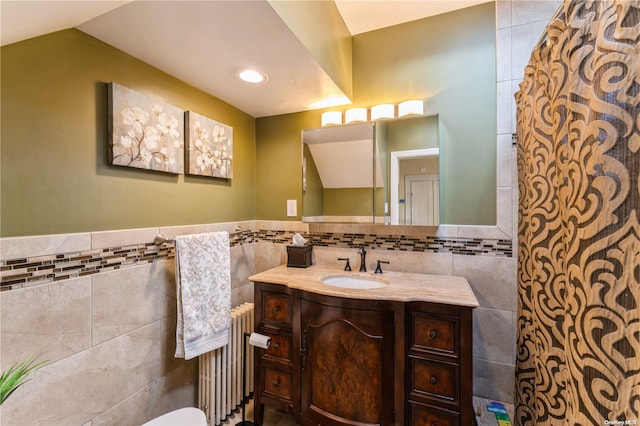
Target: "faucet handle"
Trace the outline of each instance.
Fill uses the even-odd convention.
[[[385,261],[377,260],[377,268],[376,266],[375,274],[382,274],[381,263],[387,264],[391,264],[390,263],[389,261]]]
[[[346,261],[346,265],[345,266],[344,271],[351,271],[350,263],[349,262],[349,258],[338,258],[338,260],[345,261]]]

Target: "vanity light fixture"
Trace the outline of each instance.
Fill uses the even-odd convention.
[[[398,116],[401,117],[409,115],[424,115],[424,102],[421,100],[410,100],[402,102],[398,105]]]
[[[359,107],[349,109],[344,112],[344,123],[375,121],[381,119],[392,119],[397,118],[395,113],[396,107],[394,104],[379,104],[370,108],[370,117],[367,121],[367,108]],[[424,100],[408,100],[398,104],[398,118],[413,115],[424,115]],[[322,126],[335,125],[339,125],[343,124],[342,116],[342,112],[338,111],[329,111],[322,114]]]
[[[383,119],[388,118],[395,118],[395,106],[392,104],[381,104],[371,107],[371,120]]]
[[[322,113],[322,117],[321,119],[323,128],[325,126],[334,125],[338,125],[342,124],[342,113],[339,111],[330,111]]]
[[[367,122],[367,108],[353,108],[345,111],[345,123],[347,124],[353,122]]]
[[[242,80],[246,82],[253,83],[260,83],[267,80],[267,76],[259,71],[252,69],[246,69],[238,72],[237,76]]]

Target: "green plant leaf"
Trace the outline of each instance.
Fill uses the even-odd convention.
[[[46,361],[35,363],[36,358],[32,355],[27,358],[23,363],[16,363],[0,375],[0,405],[19,387],[27,381],[28,376],[38,368],[44,365]]]

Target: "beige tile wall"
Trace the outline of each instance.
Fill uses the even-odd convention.
[[[505,223],[511,217],[512,226],[510,229],[515,248],[517,239],[517,183],[516,152],[511,142],[511,135],[516,132],[515,102],[514,95],[524,75],[524,68],[528,62],[531,52],[551,18],[561,4],[561,0],[497,0],[496,15],[497,82],[497,159],[498,223]]]
[[[175,272],[173,259],[151,262],[91,276],[3,292],[0,296],[2,307],[2,368],[33,353],[39,353],[51,363],[37,372],[34,379],[2,407],[3,425],[40,423],[53,424],[138,424],[167,411],[195,403],[195,363],[174,359],[175,341]],[[389,270],[464,276],[469,280],[481,304],[474,316],[475,393],[510,402],[513,383],[515,289],[514,284],[515,259],[506,257],[457,255],[450,253],[413,252],[369,249],[367,268],[373,272],[377,260],[390,261],[383,269]],[[29,238],[33,251],[21,239],[2,239],[0,243],[13,255],[26,256],[47,254],[51,247],[63,253],[67,251],[64,244],[55,239],[69,241],[75,251],[145,242],[160,232],[170,237],[180,234],[228,228],[228,224],[173,228],[133,230],[91,234],[84,246],[78,246],[78,236],[41,237],[45,241]],[[286,245],[261,241],[232,247],[232,289],[234,306],[253,297],[253,289],[247,278],[252,274],[286,262]],[[337,257],[350,257],[354,268],[359,266],[359,256],[354,248],[314,247],[314,263],[344,267]],[[295,222],[271,222],[243,223],[244,228],[253,228],[307,232],[308,225]]]
[[[95,275],[3,292],[0,296],[2,311],[2,368],[35,352],[50,363],[37,372],[34,378],[2,407],[2,424],[137,424],[170,410],[195,403],[195,363],[174,359],[175,341],[175,273],[173,260],[157,260],[152,263],[145,263]],[[515,282],[508,277],[514,269],[515,259],[504,257],[455,255],[451,253],[407,252],[370,249],[367,268],[373,272],[377,260],[388,260],[387,270],[466,276],[482,304],[475,317],[476,363],[488,362],[488,368],[477,368],[479,388],[495,395],[506,386],[502,384],[513,355],[513,329],[511,316],[515,310]],[[53,249],[61,253],[111,247],[149,241],[159,232],[171,237],[180,234],[220,229],[233,230],[235,225],[219,224],[173,228],[130,230],[105,233],[2,239],[3,256],[20,257],[49,254]],[[256,242],[232,247],[232,296],[234,306],[253,298],[253,288],[247,279],[252,274],[286,262],[286,244]],[[351,257],[353,267],[360,266],[356,249],[314,247],[314,262],[344,267],[337,257]],[[295,222],[273,222],[243,223],[244,228],[253,228],[307,232],[309,225]],[[496,324],[506,331],[495,337]]]
[[[513,225],[511,229],[514,252],[514,259],[494,258],[479,258],[456,256],[454,273],[468,278],[481,305],[474,313],[474,395],[488,399],[495,399],[512,403],[515,385],[515,329],[517,310],[516,288],[517,256],[518,203],[516,150],[512,143],[512,134],[516,132],[515,105],[514,95],[522,78],[532,50],[546,26],[562,2],[561,0],[497,0],[496,6],[497,90],[497,156],[498,224],[503,223],[511,218]],[[500,205],[508,202],[510,206]]]
[[[65,425],[139,424],[173,409],[195,405],[196,392],[197,362],[174,358],[176,319],[175,271],[173,260],[157,260],[91,276],[32,286],[0,293],[1,328],[0,339],[0,368],[5,368],[35,353],[48,364],[37,371],[31,380],[11,396],[0,408],[0,422],[3,426],[32,424]],[[107,232],[1,239],[0,246],[3,259],[38,256],[120,246],[150,241],[160,232],[168,236],[217,230],[235,231],[236,223],[167,228],[154,228]],[[247,278],[254,273],[254,247],[250,244],[231,247],[232,278],[232,303],[236,305],[253,298],[253,289]]]

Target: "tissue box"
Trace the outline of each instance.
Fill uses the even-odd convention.
[[[287,248],[287,267],[307,268],[312,265],[312,245],[299,246],[295,246],[289,245]]]

